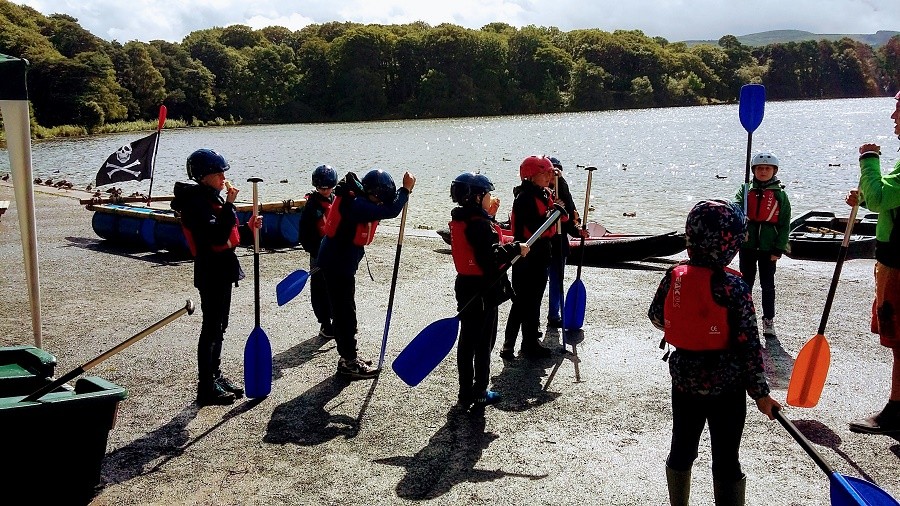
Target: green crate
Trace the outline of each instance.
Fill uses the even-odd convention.
[[[125,389],[98,377],[87,377],[77,380],[74,390],[70,387],[49,393],[36,402],[20,402],[28,393],[0,398],[0,422],[4,436],[3,455],[0,459],[0,474],[6,482],[34,497],[39,497],[48,504],[84,504],[89,501],[99,483],[102,460],[105,455],[109,431],[114,427],[119,403],[127,397]]]
[[[44,350],[31,346],[13,346],[0,348],[0,397],[19,395],[26,395],[35,391],[48,383],[53,375],[56,362],[56,358]]]

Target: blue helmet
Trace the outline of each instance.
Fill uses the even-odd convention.
[[[329,165],[319,165],[312,173],[312,184],[317,188],[332,188],[337,185],[338,177],[336,170]]]
[[[549,157],[549,159],[553,167],[560,170],[561,172],[563,169],[563,167],[559,159],[555,157]]]
[[[484,175],[467,172],[459,175],[451,182],[450,189],[451,198],[453,202],[462,204],[477,196],[481,196],[494,190],[494,186],[488,177]]]
[[[219,173],[227,171],[230,167],[225,158],[220,154],[210,149],[203,148],[195,151],[187,158],[186,165],[187,176],[191,179],[198,182],[206,176],[210,174]]]
[[[372,169],[362,178],[361,183],[365,191],[369,194],[376,197],[380,202],[393,202],[396,195],[396,186],[390,174],[382,170],[376,169]]]

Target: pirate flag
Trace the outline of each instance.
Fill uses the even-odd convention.
[[[122,146],[108,157],[97,173],[95,186],[99,187],[108,184],[131,180],[142,180],[152,177],[153,158],[158,132],[154,133],[146,137]]]

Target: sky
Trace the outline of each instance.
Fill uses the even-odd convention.
[[[641,30],[648,36],[661,36],[672,42],[687,40],[716,40],[727,34],[739,36],[770,30],[795,29],[820,34],[870,34],[880,30],[900,31],[900,0],[536,0],[12,0],[16,4],[29,6],[44,14],[65,13],[79,20],[80,25],[101,38],[120,42],[162,40],[178,43],[193,30],[244,23],[255,29],[276,25],[296,30],[308,25],[333,21],[384,24],[399,24],[422,21],[434,26],[445,22],[476,29],[492,22],[504,22],[516,27],[531,25],[556,27],[564,31],[583,28]]]

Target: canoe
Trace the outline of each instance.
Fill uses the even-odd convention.
[[[94,212],[92,220],[92,228],[97,235],[113,244],[137,251],[159,251],[164,250],[179,256],[189,256],[189,251],[178,216],[171,209],[157,209],[141,205],[105,203],[87,205],[86,209]],[[302,200],[296,201],[290,200],[260,205],[260,213],[263,217],[263,226],[260,232],[260,246],[264,248],[292,247],[299,244],[299,224],[300,212],[306,201]],[[252,204],[237,204],[238,220],[243,223],[249,220],[252,213]],[[253,246],[253,235],[242,227],[241,244],[245,246]]]
[[[671,232],[656,234],[641,234],[615,233],[609,232],[603,225],[592,223],[588,225],[589,238],[584,239],[584,265],[595,266],[601,266],[624,262],[640,261],[649,258],[664,257],[678,254],[686,249],[686,239],[684,233]],[[581,240],[569,238],[570,252],[566,262],[571,265],[577,265],[580,259],[581,251]],[[441,229],[436,232],[450,245],[450,234],[449,229]]]
[[[806,213],[791,222],[790,228],[788,257],[795,259],[836,262],[849,217],[837,218],[834,212],[813,210]],[[878,213],[869,213],[856,219],[851,235],[846,259],[866,259],[875,257],[875,232]]]

